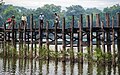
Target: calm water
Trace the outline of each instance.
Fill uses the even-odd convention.
[[[63,62],[49,61],[33,60],[27,60],[23,59],[25,60],[9,59],[0,59],[0,75],[120,75],[120,66],[114,66],[114,68],[111,64],[101,65],[96,63],[92,63],[91,61],[91,63],[85,62],[83,64],[79,63]]]

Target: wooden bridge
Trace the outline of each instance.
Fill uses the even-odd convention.
[[[55,45],[55,49],[56,53],[58,50],[58,46],[56,45],[62,45],[62,50],[66,50],[66,47],[70,47],[72,51],[74,46],[78,48],[78,52],[83,52],[83,46],[86,46],[90,48],[90,49],[89,53],[92,54],[93,52],[93,45],[95,45],[103,50],[103,52],[107,52],[111,53],[111,48],[113,49],[113,53],[118,52],[120,56],[120,13],[117,13],[117,23],[115,23],[115,20],[113,16],[111,20],[111,26],[110,23],[110,18],[108,13],[106,13],[105,16],[105,21],[100,20],[100,15],[98,14],[96,14],[96,24],[97,25],[93,26],[93,14],[89,15],[86,16],[86,26],[83,27],[83,15],[80,15],[79,21],[78,23],[78,27],[76,28],[74,28],[74,16],[72,16],[71,24],[69,28],[65,28],[66,23],[65,22],[65,16],[62,20],[62,28],[57,28],[57,26],[56,24],[54,28],[49,28],[49,22],[47,21],[45,25],[45,26],[41,23],[39,23],[39,28],[36,27],[36,21],[34,24],[33,19],[33,15],[30,16],[30,28],[27,28],[27,27],[26,23],[23,28],[21,27],[22,23],[19,24],[18,27],[14,27],[16,26],[13,24],[11,29],[7,29],[5,24],[3,28],[0,28],[0,42],[5,44],[6,43],[11,42],[16,49],[16,44],[17,44],[21,47],[20,45],[25,46],[23,45],[27,45],[28,48],[27,49],[33,50],[33,47],[37,48],[36,47],[37,43],[38,44],[40,49],[44,43],[45,45],[46,43],[46,47],[49,51],[49,45]],[[4,49],[4,54],[6,54],[6,49]],[[119,50],[116,50],[115,44],[117,45],[117,49]],[[105,46],[106,44],[107,48],[106,50]],[[41,27],[44,26],[45,28]],[[20,49],[22,48],[18,48]]]

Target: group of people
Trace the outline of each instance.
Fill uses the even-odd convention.
[[[13,14],[10,19],[9,17],[6,21],[6,26],[9,30],[12,26],[13,25],[15,25],[16,21],[15,23],[15,16]],[[54,15],[54,23],[56,24],[53,24],[58,26],[56,27],[59,27],[60,18],[58,14],[56,12]],[[24,26],[27,22],[27,17],[23,14],[21,18],[22,25]],[[43,23],[44,19],[44,14],[40,13],[39,17],[40,23],[44,24]],[[13,24],[13,23],[14,23],[15,24]],[[55,26],[53,26],[53,27],[54,27]]]

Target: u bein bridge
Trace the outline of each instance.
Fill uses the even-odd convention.
[[[56,24],[54,28],[49,28],[49,24],[48,20],[45,24],[44,29],[42,23],[39,22],[39,27],[36,27],[36,23],[34,23],[33,19],[33,15],[30,16],[30,28],[27,27],[27,25],[23,25],[25,27],[21,27],[22,25],[22,23],[19,23],[18,27],[14,27],[16,26],[13,24],[11,29],[7,29],[5,24],[4,27],[0,29],[0,41],[3,45],[3,48],[4,56],[6,56],[8,51],[7,52],[6,45],[7,43],[11,43],[15,49],[17,48],[19,52],[23,47],[24,46],[25,46],[29,47],[25,49],[24,55],[27,55],[27,51],[31,50],[32,54],[31,57],[33,57],[33,53],[35,53],[36,56],[37,54],[36,49],[39,44],[39,48],[42,48],[43,43],[49,51],[49,45],[54,45],[55,47],[55,52],[58,52],[58,45],[62,45],[62,49],[60,50],[66,50],[66,47],[70,47],[70,51],[71,49],[74,53],[74,47],[77,47],[78,52],[84,53],[83,52],[83,47],[86,46],[90,48],[91,49],[87,52],[92,55],[93,53],[93,45],[96,45],[97,47],[102,49],[102,52],[107,53],[115,54],[117,51],[118,57],[119,60],[120,58],[120,13],[117,13],[116,17],[112,17],[112,18],[110,21],[110,18],[108,13],[106,13],[105,16],[105,20],[100,20],[100,15],[98,14],[96,14],[96,24],[97,25],[93,26],[93,14],[89,15],[86,16],[86,26],[83,26],[83,15],[81,14],[79,19],[78,26],[77,28],[74,28],[74,16],[72,16],[71,24],[69,28],[65,28],[66,23],[65,22],[65,17],[63,17],[62,22],[62,28],[57,28],[57,26]],[[19,45],[19,48],[16,46]],[[117,18],[117,20],[114,19]],[[34,50],[35,47],[35,52]],[[40,54],[40,49],[39,52]]]

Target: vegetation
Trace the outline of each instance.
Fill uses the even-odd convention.
[[[25,14],[27,16],[28,20],[28,25],[29,23],[29,18],[30,14],[33,14],[34,16],[34,20],[37,21],[38,21],[38,17],[41,12],[45,15],[45,21],[48,20],[49,20],[51,26],[49,27],[51,27],[53,23],[54,15],[53,15],[56,11],[59,14],[61,19],[62,19],[63,16],[67,17],[66,18],[67,25],[65,26],[69,27],[72,17],[70,16],[75,15],[75,21],[76,21],[79,19],[79,15],[82,14],[90,14],[92,13],[94,17],[93,21],[94,19],[94,23],[96,19],[95,18],[96,14],[95,16],[96,13],[100,13],[101,15],[101,19],[104,19],[105,18],[103,14],[101,14],[107,12],[110,13],[110,17],[114,16],[117,12],[120,12],[120,5],[118,4],[111,6],[113,7],[108,7],[104,8],[104,10],[102,11],[96,8],[88,8],[85,10],[82,6],[78,5],[73,5],[69,7],[66,7],[66,10],[62,10],[61,7],[62,6],[57,6],[53,4],[47,4],[42,7],[40,7],[36,9],[29,9],[22,7],[15,6],[11,5],[2,5],[4,4],[1,0],[0,5],[0,10],[1,8],[0,13],[0,26],[2,26],[2,25],[6,20],[8,18],[12,16],[10,15],[14,15],[16,16],[16,20],[18,24],[19,23],[22,15]],[[76,22],[75,22],[75,26],[77,26],[77,22]],[[84,19],[83,21],[85,21]]]

